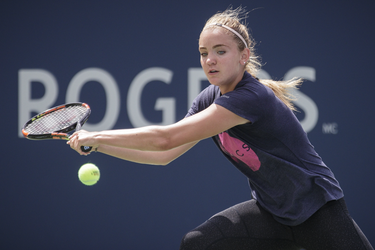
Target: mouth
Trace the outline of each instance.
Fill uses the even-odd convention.
[[[214,74],[218,72],[219,72],[219,71],[212,69],[211,71],[210,69],[208,73],[210,74]]]

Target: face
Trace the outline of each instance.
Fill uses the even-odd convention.
[[[223,28],[218,27],[214,29],[207,29],[202,31],[199,41],[199,49],[201,56],[201,65],[210,83],[219,87],[222,94],[232,91],[240,80],[242,79],[245,68],[245,63],[249,57],[249,53],[248,48],[241,52],[239,50],[234,38],[224,32]]]

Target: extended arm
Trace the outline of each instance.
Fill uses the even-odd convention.
[[[211,106],[197,114],[170,125],[164,126],[151,126],[139,128],[103,131],[99,132],[90,132],[78,131],[72,135],[68,144],[79,153],[84,154],[80,150],[81,145],[97,147],[105,153],[124,159],[126,159],[120,155],[125,154],[137,153],[131,150],[148,152],[151,158],[159,154],[152,154],[150,153],[165,152],[174,153],[173,155],[177,157],[185,152],[199,141],[213,136],[235,126],[249,122],[249,121],[216,104],[212,104]],[[125,148],[130,150],[122,151],[119,149],[113,149],[113,147],[118,148]]]

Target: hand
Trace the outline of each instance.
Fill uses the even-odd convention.
[[[100,145],[96,144],[95,143],[94,132],[89,132],[84,130],[80,130],[78,131],[77,131],[69,137],[69,141],[66,143],[71,146],[70,147],[76,151],[81,155],[87,155],[91,153],[91,151],[86,153],[81,151],[81,146],[91,146],[93,149],[94,150]]]

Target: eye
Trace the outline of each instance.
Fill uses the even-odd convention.
[[[217,53],[220,55],[222,55],[226,53],[226,51],[218,51]]]
[[[207,52],[202,52],[200,53],[202,57],[206,57],[207,56]]]

